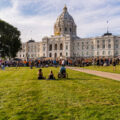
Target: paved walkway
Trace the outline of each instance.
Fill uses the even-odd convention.
[[[70,67],[66,67],[73,70],[82,72],[94,75],[102,77],[111,79],[115,80],[120,81],[120,74],[112,73],[99,71],[91,70],[83,68]]]

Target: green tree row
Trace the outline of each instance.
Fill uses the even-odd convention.
[[[12,58],[16,57],[17,52],[21,49],[21,45],[20,32],[17,28],[2,20],[0,20],[0,53],[1,57],[5,58],[6,57]]]

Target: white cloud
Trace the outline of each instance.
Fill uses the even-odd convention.
[[[31,38],[35,39],[37,41],[41,41],[43,37],[47,35],[49,36],[53,34],[53,27],[56,20],[62,10],[63,6],[67,3],[68,9],[70,13],[73,17],[78,27],[78,36],[83,37],[89,37],[99,35],[97,34],[102,35],[106,30],[106,21],[110,19],[110,30],[114,33],[119,35],[119,31],[118,31],[120,27],[119,23],[120,19],[120,15],[118,12],[120,11],[120,7],[110,4],[108,0],[60,0],[11,0],[12,3],[12,7],[8,7],[3,9],[0,11],[0,18],[12,24],[18,28],[21,32],[21,35],[22,41],[27,41]],[[26,15],[22,13],[20,8],[31,3],[31,4],[36,3],[40,4],[40,5],[39,9],[37,5],[36,10],[40,10],[39,11],[44,14],[29,15]],[[119,2],[120,0],[116,0],[116,2]],[[111,0],[111,3],[115,1]],[[51,10],[51,12],[48,11]]]

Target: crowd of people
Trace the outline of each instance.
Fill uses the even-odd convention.
[[[65,60],[57,61],[58,60],[50,61],[51,60],[45,61],[27,61],[29,62],[25,61],[4,61],[0,60],[0,68],[1,66],[2,70],[5,70],[5,67],[17,67],[15,68],[22,67],[28,67],[26,66],[30,67],[31,70],[35,65],[35,67],[40,68],[38,74],[38,78],[39,80],[44,79],[46,79],[43,74],[42,69],[42,67],[47,67],[51,66],[58,67],[56,66],[61,65],[60,72],[58,74],[58,78],[62,77],[60,76],[61,74],[63,78],[66,78],[66,71],[65,64]],[[55,78],[52,70],[51,69],[49,76],[48,75],[48,80],[55,80]]]
[[[59,66],[63,64],[69,66],[77,66],[81,67],[93,65],[100,66],[108,66],[112,65],[115,66],[119,64],[120,63],[120,59],[118,58],[113,58],[115,59],[111,58],[90,58],[86,59],[77,59],[71,60],[73,59],[61,60],[33,60],[25,61],[27,60],[21,61],[23,60],[19,61],[12,60],[10,61],[0,60],[0,66],[4,71],[5,67],[30,67],[32,70],[33,66],[40,68],[40,67],[44,67],[55,66],[55,67]]]
[[[17,61],[13,60],[9,61],[4,60],[0,60],[0,66],[2,66],[2,65],[6,67],[6,66],[9,67],[34,67],[32,66],[38,67],[42,67],[53,66],[57,66],[62,64],[63,60],[58,60],[60,61],[56,60],[33,60],[25,61],[27,60],[22,61],[21,59],[21,61]]]
[[[65,65],[70,66],[77,66],[81,67],[94,65],[99,66],[108,66],[113,65],[114,70],[115,70],[115,66],[120,64],[120,59],[118,58],[114,59],[106,58],[108,59],[104,58],[97,58],[95,59],[78,59],[70,60],[72,59],[62,60],[33,60],[35,61],[31,60],[27,61],[26,60],[24,61],[20,60],[20,61],[11,60],[11,61],[0,60],[0,68],[3,70],[5,70],[6,67],[17,67],[15,68],[22,67],[30,67],[31,70],[33,67],[40,68],[38,74],[38,78],[39,80],[44,79],[46,79],[43,74],[42,69],[44,67],[54,67],[52,66],[56,67],[61,66],[60,70],[58,74],[58,78],[67,78],[67,75]],[[55,77],[52,70],[51,69],[49,76],[48,75],[48,80],[55,80]]]

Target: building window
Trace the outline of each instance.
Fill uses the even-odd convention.
[[[105,44],[103,44],[102,48],[104,49],[105,48]]]
[[[52,57],[52,53],[51,54],[50,52],[49,57]]]
[[[116,51],[115,53],[116,57],[118,55],[118,51]]]
[[[118,44],[116,44],[116,48],[118,48]]]
[[[57,53],[55,53],[54,57],[57,58]]]
[[[110,43],[111,41],[109,38],[108,42]]]
[[[68,50],[68,45],[66,45],[66,50]]]
[[[99,49],[99,45],[97,45],[97,49]]]
[[[108,48],[111,48],[111,44],[108,44]]]
[[[105,51],[104,50],[102,54],[105,55]]]
[[[55,50],[57,50],[57,44],[55,44]]]
[[[93,49],[93,45],[91,45],[91,49]]]
[[[105,40],[101,41],[104,43],[105,43]]]
[[[73,56],[76,56],[76,53],[73,53]]]
[[[97,56],[99,56],[99,52],[97,52]]]
[[[111,55],[111,53],[112,52],[108,51],[108,55]]]
[[[63,44],[61,42],[60,46],[60,50],[63,50]]]
[[[118,40],[116,40],[116,43],[118,43]]]
[[[52,44],[50,44],[49,47],[49,51],[52,51]]]
[[[67,31],[67,28],[65,26],[65,31]]]
[[[72,29],[70,27],[70,32],[72,32]]]
[[[99,40],[97,40],[98,45],[99,44]]]
[[[60,53],[60,56],[62,56],[62,53]]]
[[[84,46],[82,46],[82,51],[84,48]]]
[[[43,51],[45,51],[45,43],[43,46]]]
[[[82,56],[84,56],[84,53],[82,51]]]
[[[85,54],[88,55],[88,52]]]
[[[66,56],[68,56],[68,53],[66,51]]]

